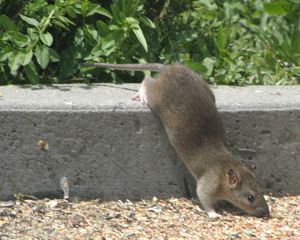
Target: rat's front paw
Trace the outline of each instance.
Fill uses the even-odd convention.
[[[209,218],[216,219],[214,218],[219,218],[222,216],[214,211],[210,211],[208,212],[207,213]]]

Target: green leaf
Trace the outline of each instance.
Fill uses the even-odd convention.
[[[25,53],[20,53],[21,62],[20,60],[20,62],[22,66],[28,65],[31,61],[33,54],[32,50],[30,50]]]
[[[110,12],[109,12],[105,9],[101,7],[97,9],[97,13],[98,13],[111,19],[112,19],[112,16]]]
[[[120,42],[122,42],[122,35],[121,31],[113,31],[113,32],[108,35],[108,36],[103,39],[102,40],[101,49],[104,53],[105,56],[110,56],[117,48]],[[98,50],[98,54],[100,51],[101,50]]]
[[[48,46],[51,46],[53,42],[53,38],[51,34],[48,32],[44,33],[40,33],[40,38],[43,43]]]
[[[136,25],[133,29],[134,32],[138,40],[141,44],[145,50],[147,53],[148,51],[148,46],[146,40],[142,31],[139,25]]]
[[[155,25],[149,18],[143,16],[140,18],[141,22],[142,22],[148,27],[153,28],[157,27]]]
[[[98,5],[94,4],[90,4],[90,5],[87,11],[85,16],[87,16],[87,17],[95,14],[96,13],[100,14],[107,17],[111,19],[112,17],[110,13],[105,9],[101,7]]]
[[[114,5],[111,5],[112,14],[112,18],[115,23],[122,24],[123,20],[124,20],[122,16],[121,17],[121,13],[117,7],[113,4]]]
[[[104,50],[104,51],[110,48],[115,47],[116,43],[116,42],[112,34],[109,34],[107,37],[102,40],[102,50]]]
[[[0,62],[3,62],[7,60],[13,53],[10,49],[5,49],[7,50],[2,49],[0,52]]]
[[[206,66],[203,65],[203,64],[196,62],[186,62],[186,64],[189,68],[198,73],[203,74],[207,72],[207,70]]]
[[[206,0],[199,0],[199,2],[205,6],[209,11],[213,11],[218,10],[218,5],[214,2],[216,1]]]
[[[294,32],[291,41],[292,39],[291,47],[292,51],[294,51],[296,53],[300,53],[300,28],[299,30],[295,30]]]
[[[125,22],[126,22],[131,26],[129,27],[133,27],[132,28],[139,24],[139,21],[135,18],[131,17],[127,17],[125,20]]]
[[[36,73],[36,69],[35,66],[33,62],[30,62],[29,64],[24,67],[24,70],[27,77],[32,84],[35,84],[39,82],[40,78],[37,72]]]
[[[60,60],[60,56],[59,55],[54,49],[50,48],[49,49],[49,58],[50,62],[58,62]]]
[[[30,18],[21,14],[19,14],[19,15],[23,21],[25,21],[27,23],[36,27],[38,27],[39,23],[36,19],[32,18]]]
[[[219,51],[222,52],[224,51],[227,44],[228,34],[229,33],[223,30],[225,29],[221,26],[220,25],[216,40],[216,45]]]
[[[83,32],[86,39],[87,40],[88,40],[91,45],[93,45],[97,43],[98,37],[98,33],[96,29],[91,25],[85,25],[87,26],[83,27]]]
[[[27,45],[30,41],[30,39],[25,35],[19,32],[14,31],[10,31],[5,33],[7,34],[7,35],[11,37],[11,38],[19,47],[23,47]]]
[[[96,59],[105,53],[104,52],[102,49],[102,41],[100,41],[88,52],[90,53],[88,53],[83,56],[84,58],[84,60],[92,60]]]
[[[62,23],[64,23],[62,24],[67,26],[70,25],[77,25],[75,23],[68,18],[61,15],[59,15],[58,17],[57,15],[57,19]]]
[[[275,1],[268,3],[264,3],[263,6],[265,11],[270,15],[272,15],[277,16],[286,14],[290,11],[291,5],[288,1],[282,0],[277,0],[279,1]]]
[[[74,22],[67,18],[61,15],[59,15],[55,18],[57,19],[52,19],[51,22],[52,24],[60,27],[66,30],[69,30],[68,26],[73,25],[77,25]]]
[[[107,24],[103,21],[101,20],[97,20],[96,23],[97,29],[99,33],[99,35],[103,37],[104,36],[106,36],[109,32],[109,28]]]
[[[42,69],[46,69],[49,63],[50,58],[49,53],[49,48],[47,46],[43,45],[37,45],[34,55],[35,55],[38,63],[41,67]]]
[[[300,67],[296,67],[291,71],[295,72],[293,73],[296,74],[300,75]]]
[[[17,74],[17,70],[18,70],[21,64],[22,59],[21,58],[21,54],[19,52],[15,52],[9,57],[8,66],[10,67],[10,71],[12,75],[16,75]]]
[[[53,19],[52,22],[53,24],[59,27],[68,31],[69,31],[69,28],[61,21],[60,21]]]
[[[121,29],[118,25],[111,24],[109,27],[110,30],[113,31],[122,31],[122,27]]]
[[[5,15],[1,15],[0,18],[0,27],[1,27],[6,31],[17,31],[17,28],[14,21],[13,21],[8,17]]]
[[[88,7],[91,7],[91,5],[95,5],[91,3],[90,5],[88,0],[83,0],[82,2],[81,0],[81,4],[79,9],[81,10],[81,14],[84,16],[86,16],[88,9]]]
[[[37,40],[39,36],[38,31],[37,33],[36,29],[32,28],[27,28],[27,33],[31,40]]]
[[[206,73],[207,76],[211,76],[213,71],[214,67],[215,60],[211,58],[208,58],[208,57],[204,59],[202,64],[204,65],[202,66],[205,66],[207,70]]]

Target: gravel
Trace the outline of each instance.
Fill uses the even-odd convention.
[[[242,215],[235,211],[220,211],[224,215],[219,219],[209,219],[204,212],[195,201],[183,198],[159,199],[155,197],[151,200],[145,200],[134,202],[128,201],[110,201],[104,202],[99,199],[87,201],[69,201],[61,199],[44,199],[40,200],[20,199],[16,201],[0,202],[0,240],[13,239],[90,239],[190,239],[300,239],[300,196],[289,196],[278,198],[268,196],[267,200],[271,209],[272,218],[258,218]]]

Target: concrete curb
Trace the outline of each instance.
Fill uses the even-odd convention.
[[[16,193],[31,194],[39,196],[62,196],[59,184],[61,177],[66,176],[70,183],[71,196],[82,198],[131,199],[149,198],[156,196],[164,198],[172,196],[185,196],[190,194],[193,181],[171,147],[160,123],[149,110],[137,102],[131,101],[131,97],[139,87],[135,84],[114,85],[110,84],[79,85],[30,86],[26,87],[10,86],[0,88],[0,137],[0,199],[6,199]],[[272,87],[254,86],[241,88],[235,87],[214,87],[218,107],[222,115],[226,131],[228,145],[238,159],[256,166],[256,174],[264,190],[278,194],[284,193],[299,194],[300,150],[300,87]],[[49,147],[48,151],[41,150],[36,143],[40,140],[48,141]]]

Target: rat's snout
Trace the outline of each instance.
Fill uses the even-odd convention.
[[[264,208],[260,207],[259,208],[258,207],[253,215],[257,217],[270,217],[270,213],[268,207]]]

